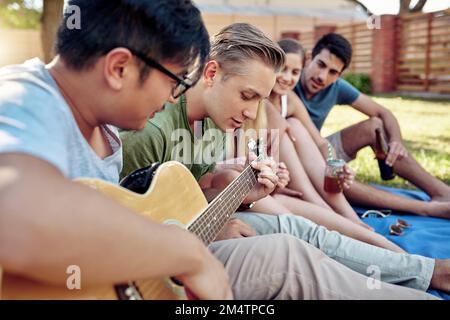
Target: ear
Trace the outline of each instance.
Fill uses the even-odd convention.
[[[105,57],[104,71],[104,76],[107,83],[113,90],[121,90],[124,86],[124,79],[132,72],[137,72],[131,70],[137,70],[133,61],[133,56],[129,50],[125,48],[116,48],[108,53]]]
[[[203,74],[203,77],[207,86],[212,86],[214,80],[217,76],[220,71],[220,67],[217,61],[213,60],[211,60],[206,63]]]

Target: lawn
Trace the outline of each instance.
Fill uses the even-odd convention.
[[[450,185],[450,101],[438,101],[414,99],[399,97],[374,97],[375,101],[388,108],[393,112],[399,121],[405,143],[409,151],[426,170],[446,183]],[[351,162],[351,166],[357,173],[357,180],[367,182],[377,183],[389,186],[411,189],[415,187],[398,177],[390,181],[381,181],[377,164],[371,148],[364,148],[358,155],[357,159]],[[368,117],[347,106],[337,106],[331,112],[321,133],[325,136]]]

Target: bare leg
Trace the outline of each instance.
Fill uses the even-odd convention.
[[[295,190],[299,191],[303,193],[303,199],[309,202],[317,205],[324,208],[331,210],[331,208],[329,205],[321,196],[317,191],[315,187],[312,183],[302,164],[299,159],[291,140],[287,137],[286,133],[281,136],[279,155],[280,153],[280,161],[285,163],[289,171],[291,180],[289,184],[289,187]]]
[[[325,161],[322,155],[308,132],[299,120],[292,118],[288,120],[288,121],[291,126],[291,133],[296,139],[294,144],[284,135],[281,140],[289,140],[287,141],[282,141],[281,144],[288,154],[292,154],[296,152],[308,175],[315,188],[322,198],[338,213],[358,224],[365,225],[359,218],[356,213],[348,202],[343,193],[329,193],[324,191],[324,183]],[[292,168],[296,168],[297,164],[294,163]],[[298,179],[297,177],[293,176],[293,179]],[[284,153],[280,153],[280,155],[284,155]]]
[[[448,292],[450,292],[450,259],[440,260],[442,259],[436,259],[434,272],[431,281],[430,287]]]
[[[317,224],[338,232],[349,237],[383,248],[396,252],[404,253],[405,251],[384,237],[361,226],[337,214],[330,210],[325,209],[319,206],[295,198],[282,195],[270,196],[258,201],[251,211],[270,214],[285,214],[289,213],[298,215],[310,220]]]
[[[410,155],[408,157],[400,160],[397,160],[394,166],[394,170],[398,175],[407,180],[428,194],[435,201],[450,201],[450,187],[438,179],[432,176]],[[383,126],[382,120],[376,117],[373,117],[368,120],[358,123],[342,130],[342,141],[344,149],[348,156],[354,158],[359,150],[367,146],[371,146],[373,148],[375,144],[375,129]]]
[[[406,212],[418,215],[441,217],[442,218],[450,218],[450,202],[438,202],[436,201],[428,202],[410,199],[387,192],[366,184],[355,182],[349,190],[345,190],[345,195],[352,204],[383,209],[391,209],[397,211]]]

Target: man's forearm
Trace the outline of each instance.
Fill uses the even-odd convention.
[[[397,141],[401,142],[402,138],[400,129],[399,124],[393,113],[388,109],[379,104],[364,94],[360,94],[360,95],[357,99],[352,105],[355,109],[363,113],[369,117],[377,117],[381,119],[383,123],[384,129],[386,131],[388,138],[390,142]]]
[[[402,137],[400,128],[399,124],[397,120],[391,111],[390,111],[386,109],[379,115],[383,122],[384,126],[384,128],[388,136],[388,138],[390,142],[395,141],[402,141]]]
[[[77,265],[81,268],[82,284],[105,283],[113,283],[158,276],[174,276],[193,272],[201,260],[203,247],[199,240],[189,233],[176,227],[163,226],[152,222],[148,219],[128,210],[124,207],[87,187],[54,175],[46,175],[39,172],[47,169],[41,167],[39,171],[31,162],[29,170],[19,170],[17,177],[0,186],[0,261],[6,271],[20,274],[37,280],[59,284],[64,284],[67,277],[66,270],[69,265]],[[4,165],[0,162],[0,169],[9,167]]]

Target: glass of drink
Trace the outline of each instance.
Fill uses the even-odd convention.
[[[343,168],[346,163],[343,159],[329,159],[326,163],[325,175],[324,182],[324,191],[331,193],[337,193],[342,192],[342,187],[339,178],[339,174],[343,172]]]

